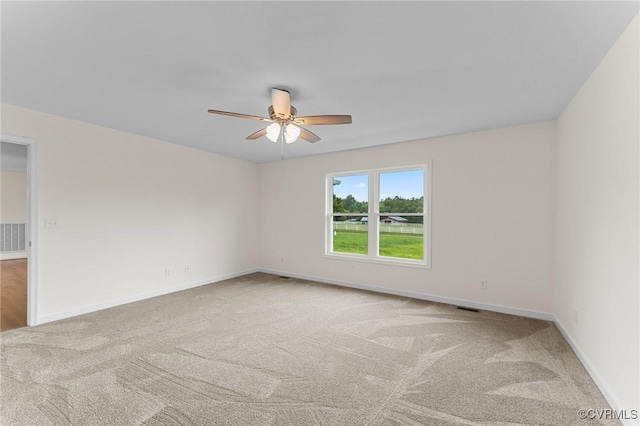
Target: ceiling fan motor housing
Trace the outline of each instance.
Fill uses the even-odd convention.
[[[291,105],[290,109],[290,113],[287,117],[283,114],[276,114],[272,105],[268,107],[269,117],[274,121],[278,122],[281,124],[288,124],[289,122],[293,122],[297,114],[297,109]]]

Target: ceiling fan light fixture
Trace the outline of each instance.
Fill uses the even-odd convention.
[[[272,88],[271,93],[271,104],[267,110],[270,118],[219,110],[209,109],[209,113],[240,118],[255,120],[272,124],[259,130],[246,137],[246,140],[255,140],[265,136],[271,141],[275,143],[281,142],[282,148],[285,142],[289,144],[294,142],[300,138],[308,142],[313,143],[320,141],[320,137],[307,129],[306,126],[313,125],[325,125],[348,124],[352,123],[352,117],[349,115],[328,115],[298,116],[296,108],[291,105],[291,100],[289,91],[277,88]],[[298,127],[303,124],[304,127]]]
[[[266,137],[273,142],[277,142],[280,135],[281,127],[277,122],[274,122],[266,128]]]
[[[285,129],[285,139],[288,144],[295,142],[298,138],[300,134],[301,131],[299,127],[293,124],[288,124]]]

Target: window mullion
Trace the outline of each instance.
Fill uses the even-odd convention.
[[[333,223],[334,219],[333,210],[333,175],[328,175],[326,182],[326,211],[330,213],[326,216],[325,231],[325,253],[333,252]]]
[[[376,258],[379,256],[379,192],[379,183],[378,171],[371,171],[369,174],[369,221],[369,230],[368,228],[369,236],[369,256]]]

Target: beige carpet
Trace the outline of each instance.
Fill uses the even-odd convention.
[[[114,425],[118,424],[179,425],[555,425],[604,424],[597,421],[580,421],[577,410],[610,408],[553,323],[487,312],[476,313],[459,310],[452,306],[261,274],[252,275],[48,324],[1,333],[1,420],[3,425]]]

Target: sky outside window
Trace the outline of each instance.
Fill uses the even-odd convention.
[[[380,174],[380,200],[384,199],[388,197],[392,198],[396,196],[407,199],[416,198],[421,198],[424,194],[424,172],[420,169],[415,170],[394,172],[385,172]],[[334,178],[340,181],[340,185],[333,185],[333,193],[340,198],[344,198],[348,195],[352,195],[357,201],[363,202],[368,201],[368,176],[365,174],[362,175],[342,176],[337,176]]]
[[[334,181],[340,181],[339,185],[333,185],[333,193],[338,197],[344,199],[346,196],[351,195],[358,201],[364,202],[368,201],[368,175],[364,174],[363,175],[343,176],[335,176]]]
[[[424,195],[424,173],[422,169],[415,170],[392,172],[386,172],[380,173],[380,200],[397,197],[406,199],[419,198]]]

